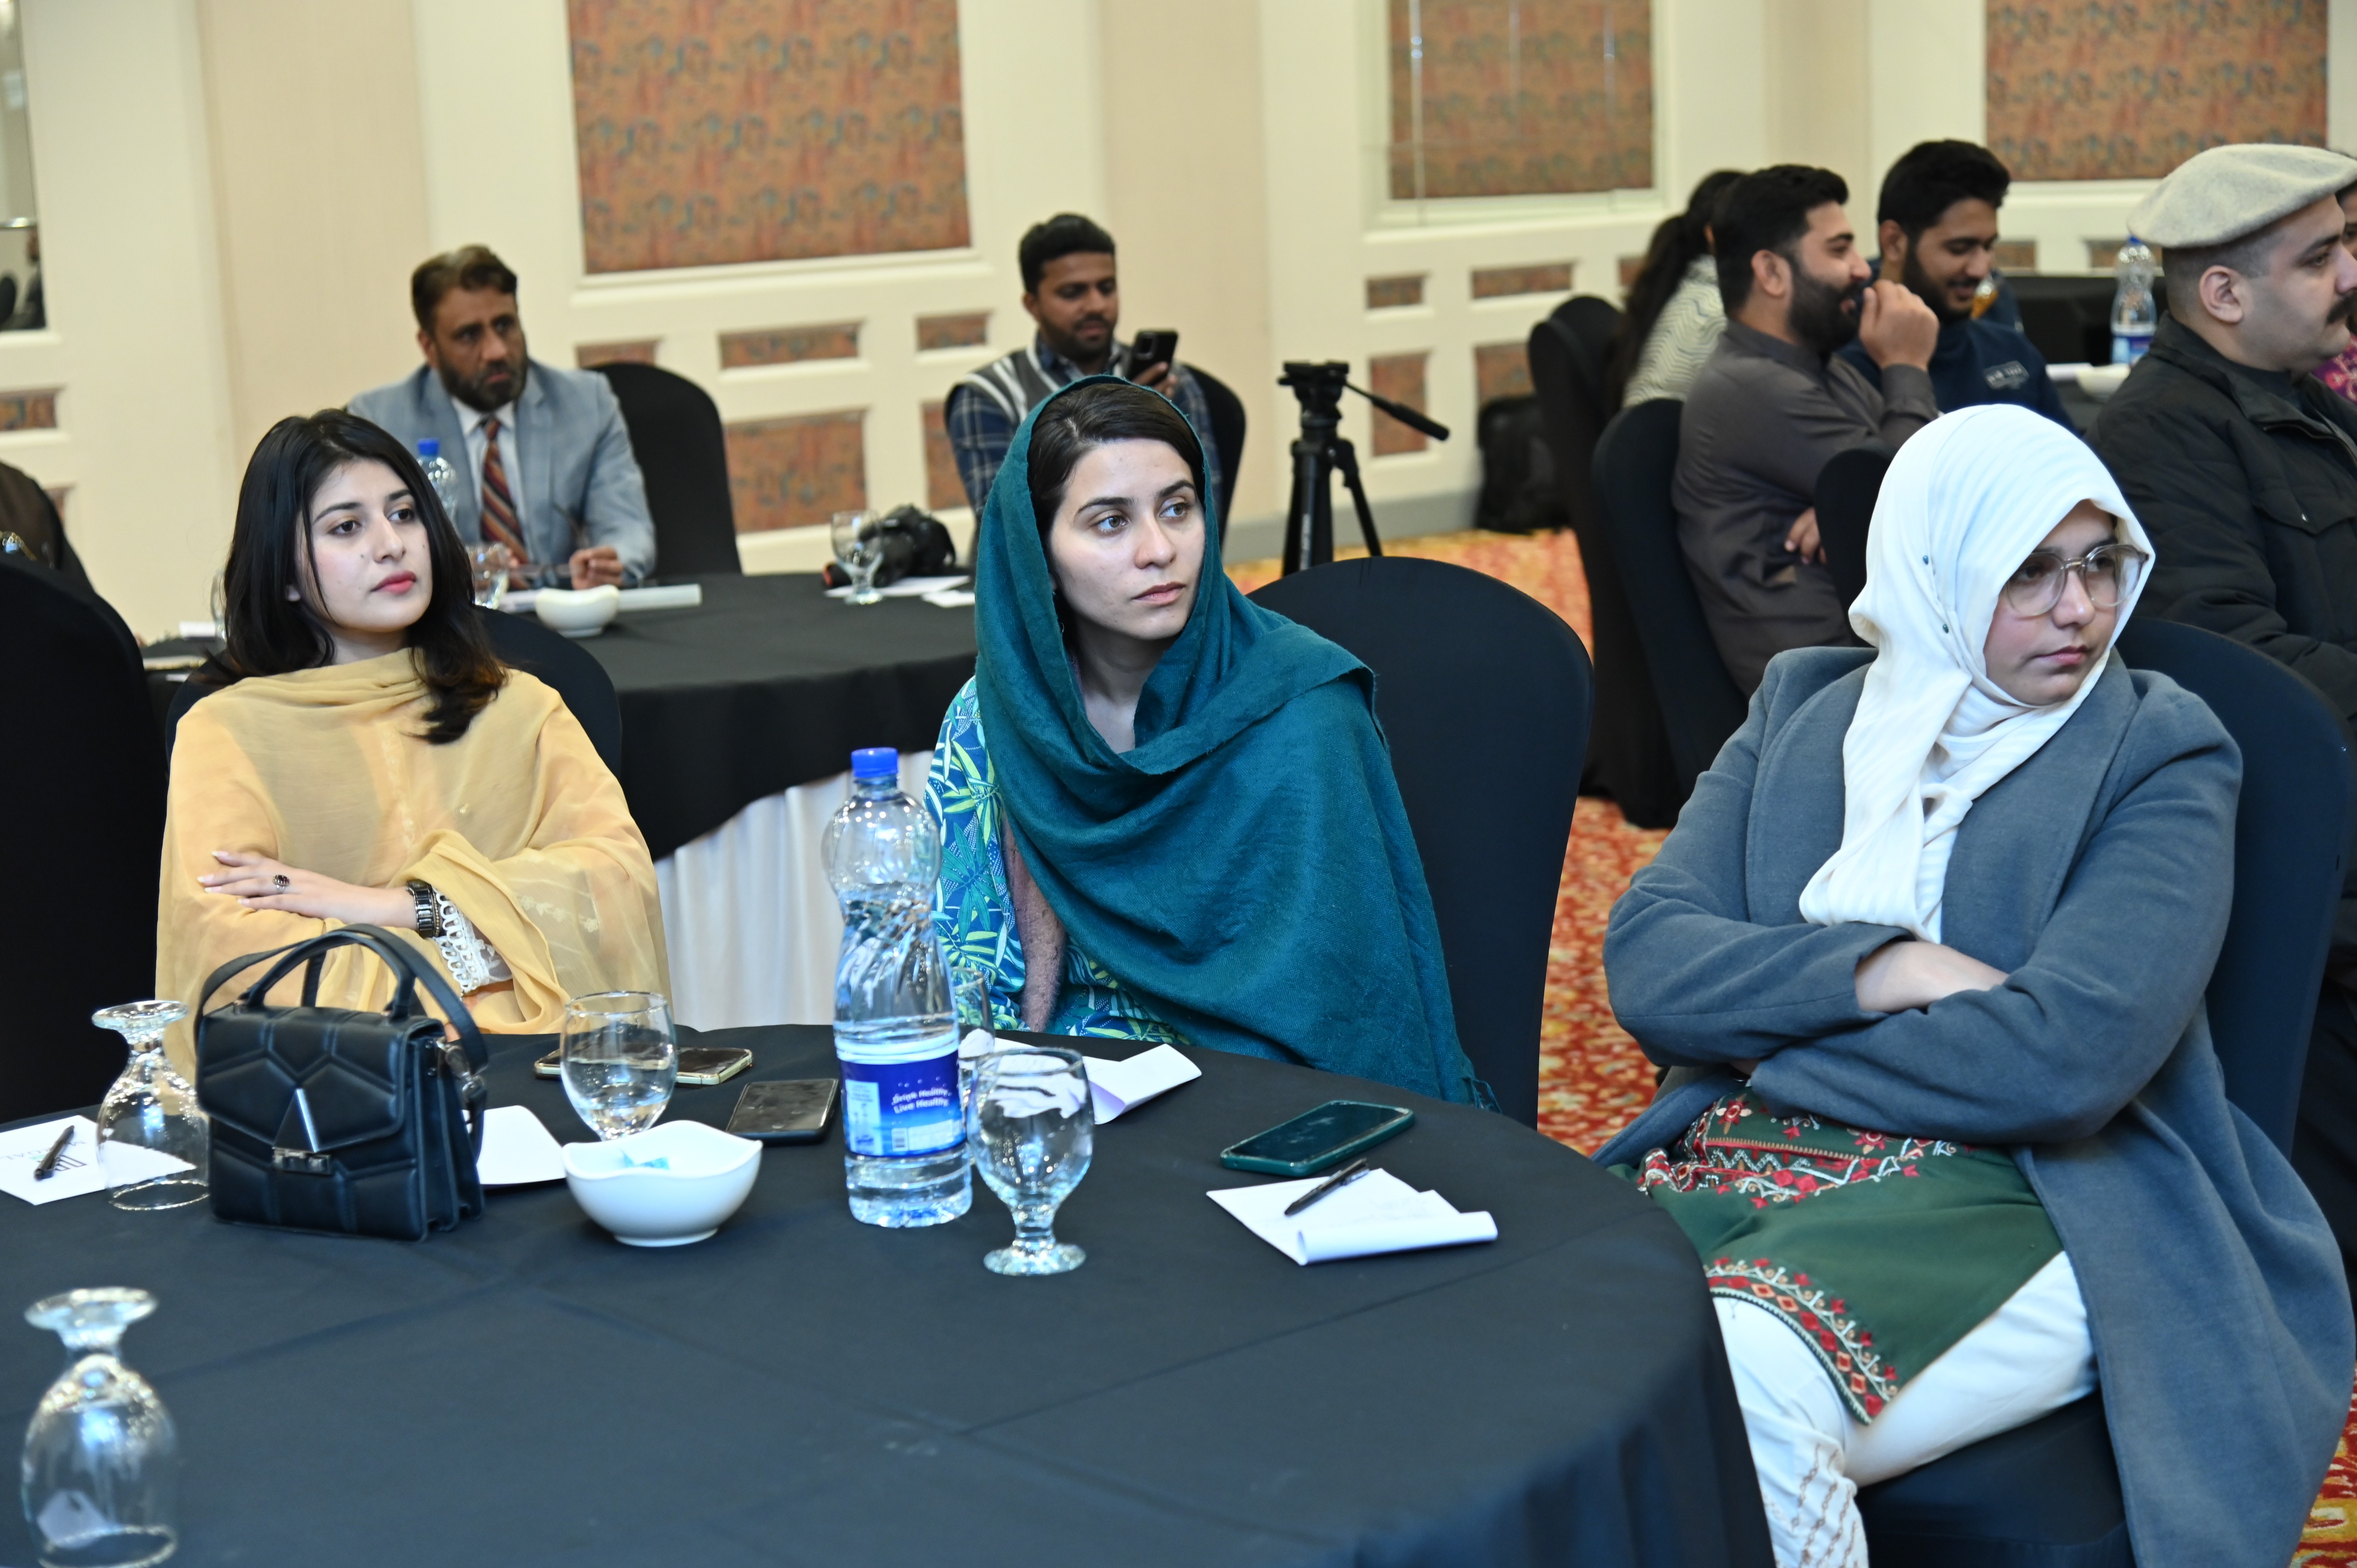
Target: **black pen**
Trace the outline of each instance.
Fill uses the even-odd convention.
[[[1292,1217],[1347,1185],[1373,1171],[1365,1157],[1361,1156],[1353,1160],[1332,1176],[1295,1200],[1283,1210],[1283,1217]]]
[[[53,1176],[60,1157],[70,1143],[75,1131],[75,1124],[70,1121],[33,1172],[33,1179],[37,1181],[48,1179]]]

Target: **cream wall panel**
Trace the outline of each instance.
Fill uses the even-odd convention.
[[[145,636],[208,611],[211,581],[226,553],[236,484],[197,22],[193,0],[21,0],[49,330],[0,335],[0,388],[61,386],[59,431],[0,435],[0,457],[48,486],[71,485],[68,530],[97,587]]]
[[[868,502],[879,508],[925,498],[920,403],[939,399],[960,374],[1028,338],[1014,250],[1025,227],[1060,209],[1106,210],[1097,76],[1102,64],[1095,0],[961,0],[960,19],[969,201],[974,242],[970,250],[587,276],[584,270],[565,0],[414,0],[430,242],[436,249],[476,240],[491,245],[519,272],[524,318],[537,358],[569,367],[575,343],[660,338],[659,362],[702,383],[730,422],[841,409],[864,409]],[[857,358],[722,371],[716,344],[719,332],[841,320],[863,323]],[[748,569],[812,569],[828,557],[822,528],[739,536]],[[993,313],[987,347],[919,353],[914,339],[916,316],[974,310]]]

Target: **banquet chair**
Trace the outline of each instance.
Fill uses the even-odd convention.
[[[1553,457],[1566,521],[1575,534],[1589,596],[1597,687],[1586,786],[1611,796],[1630,822],[1644,828],[1673,824],[1680,803],[1676,767],[1637,625],[1598,502],[1593,467],[1596,446],[1609,418],[1604,353],[1619,313],[1599,300],[1573,299],[1533,328],[1527,342],[1527,360],[1546,446]]]
[[[525,671],[554,689],[583,727],[600,757],[619,779],[622,766],[621,721],[617,695],[604,667],[585,648],[527,616],[496,610],[478,609],[497,654],[510,667]],[[195,671],[175,693],[165,724],[165,751],[167,761],[176,741],[178,725],[191,706],[222,686],[205,680],[205,670]]]
[[[1672,495],[1683,403],[1655,400],[1620,411],[1607,426],[1597,446],[1596,477],[1598,499],[1621,582],[1626,588],[1675,764],[1674,804],[1681,809],[1696,779],[1747,716],[1748,702],[1717,651],[1679,546]]]
[[[656,531],[656,572],[666,580],[701,575],[741,575],[723,424],[715,402],[695,382],[659,366],[615,361],[597,366],[616,395],[644,482],[649,510]]]
[[[1200,368],[1189,364],[1189,371],[1202,391],[1212,428],[1209,434],[1219,458],[1218,526],[1222,543],[1226,539],[1231,504],[1242,462],[1246,429],[1246,413],[1243,403],[1230,387]]]
[[[54,572],[9,556],[0,559],[0,655],[9,677],[0,687],[0,716],[15,764],[0,771],[0,817],[12,826],[12,870],[21,891],[0,912],[0,983],[10,1009],[0,1053],[0,1122],[90,1105],[99,1100],[126,1059],[124,1040],[89,1022],[94,1009],[153,994],[156,961],[155,904],[165,809],[164,761],[136,641],[103,602],[77,591]]]
[[[1814,492],[1814,503],[1825,560],[1845,608],[1862,592],[1867,581],[1867,539],[1880,485],[1895,454],[1890,447],[1874,442],[1839,452],[1821,467]]]
[[[1557,896],[1589,723],[1593,676],[1579,638],[1550,609],[1498,579],[1449,564],[1404,557],[1345,560],[1282,577],[1254,592],[1253,599],[1339,643],[1375,672],[1376,710],[1433,899],[1460,1043],[1506,1115],[1536,1126],[1540,1026]]]
[[[2288,1156],[2309,1038],[2357,812],[2357,779],[2350,734],[2337,712],[2303,679],[2263,655],[2224,637],[2156,618],[2133,619],[2119,639],[2119,654],[2130,667],[2160,671],[2206,702],[2238,744],[2244,766],[2236,818],[2234,888],[2225,939],[2206,993],[2206,1009],[2228,1099]],[[2110,1568],[2133,1562],[2100,1391],[2037,1421],[1858,1493],[1872,1559],[1937,1567],[1999,1563],[2028,1568]]]

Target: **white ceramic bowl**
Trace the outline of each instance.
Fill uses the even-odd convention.
[[[621,589],[610,584],[586,590],[544,589],[537,594],[533,609],[543,623],[568,637],[586,638],[597,636],[619,613]]]
[[[710,1237],[744,1201],[758,1176],[762,1144],[693,1121],[673,1122],[610,1142],[569,1144],[563,1150],[567,1187],[589,1217],[624,1243],[638,1246],[674,1246]]]
[[[2126,365],[2107,364],[2090,367],[2080,371],[2078,380],[2081,390],[2094,401],[2104,402],[2119,390],[2133,367]]]

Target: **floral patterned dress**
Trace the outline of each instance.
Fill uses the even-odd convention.
[[[953,701],[941,728],[928,779],[924,803],[941,829],[944,852],[934,918],[945,955],[987,974],[995,1027],[1018,1028],[1025,961],[1005,869],[1002,819],[974,682],[969,681]],[[1148,1014],[1118,980],[1068,940],[1058,1002],[1048,1033],[1183,1044],[1183,1036]]]
[[[1809,1116],[1777,1117],[1747,1090],[1720,1099],[1670,1148],[1651,1150],[1631,1176],[1678,1222],[1703,1257],[1711,1294],[1750,1302],[1785,1321],[1809,1344],[1857,1421],[1869,1423],[1910,1379],[1987,1317],[2062,1249],[2044,1208],[2010,1155],[2001,1150],[1859,1130]]]
[[[2352,403],[2357,403],[2357,340],[2353,340],[2340,355],[2319,367],[2315,373],[2320,381],[2338,395]]]

